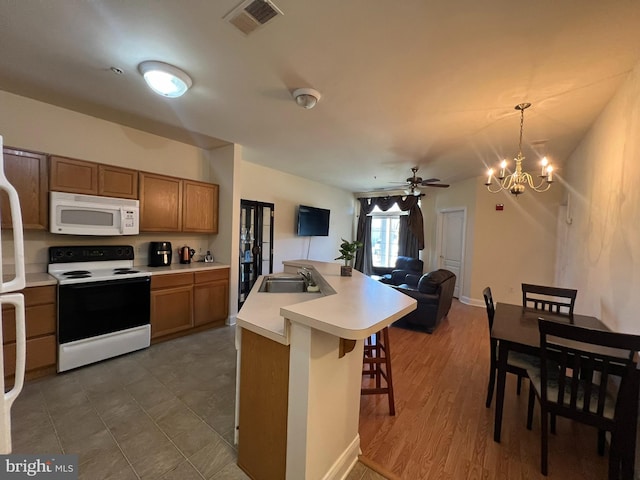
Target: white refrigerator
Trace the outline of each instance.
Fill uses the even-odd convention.
[[[15,317],[16,325],[16,368],[14,385],[9,391],[5,393],[4,370],[4,356],[0,353],[0,384],[2,388],[0,392],[3,396],[0,408],[0,454],[11,454],[11,420],[10,413],[12,405],[22,389],[24,380],[26,352],[25,315],[24,297],[22,293],[17,293],[25,288],[24,248],[22,218],[19,200],[17,193],[6,177],[4,167],[3,139],[0,135],[0,190],[5,191],[9,199],[12,222],[12,241],[9,246],[5,244],[0,230],[0,256],[2,260],[0,264],[0,327],[2,323],[2,313],[1,306],[6,305],[14,305],[16,313]],[[12,260],[15,266],[6,279],[3,270]],[[0,328],[0,348],[3,344],[3,338],[2,328]],[[8,212],[0,211],[0,215],[6,216]]]

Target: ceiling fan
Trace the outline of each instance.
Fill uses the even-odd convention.
[[[407,186],[405,193],[409,195],[420,195],[420,187],[430,187],[447,188],[451,185],[442,183],[436,183],[441,181],[436,178],[423,179],[417,176],[418,167],[411,167],[412,176],[406,179],[406,182],[393,182],[396,183],[401,183]]]

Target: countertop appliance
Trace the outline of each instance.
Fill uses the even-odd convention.
[[[148,262],[148,266],[154,267],[159,266],[169,266],[172,261],[172,246],[170,242],[150,242],[149,247]]]
[[[134,250],[130,245],[110,246],[72,246],[50,247],[48,272],[58,280],[58,373],[150,346],[150,273],[133,268]]]
[[[4,376],[4,359],[0,354],[0,391],[2,395],[2,404],[0,408],[0,454],[11,454],[11,406],[22,390],[26,363],[26,337],[24,297],[22,293],[15,293],[25,288],[24,250],[22,216],[17,192],[7,179],[4,172],[4,156],[0,153],[0,189],[7,193],[11,215],[13,234],[12,254],[7,256],[7,260],[13,258],[15,274],[11,280],[4,281],[3,272],[5,257],[2,251],[3,241],[0,241],[0,256],[3,260],[0,264],[0,327],[2,324],[2,305],[12,305],[15,309],[16,363],[14,381],[14,385],[11,390],[5,393]],[[3,137],[0,135],[0,152],[3,148]],[[0,328],[0,345],[3,345],[2,329]]]
[[[187,246],[185,246],[180,249],[180,263],[183,264],[190,264],[192,258],[195,254],[195,249],[193,249]]]
[[[58,234],[89,235],[99,236],[137,235],[139,231],[139,200],[76,194],[51,191],[50,196],[50,232]]]

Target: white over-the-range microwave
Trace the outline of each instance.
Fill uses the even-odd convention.
[[[77,194],[51,191],[50,196],[50,232],[58,234],[89,235],[101,236],[134,235],[139,234],[139,201],[137,200]]]

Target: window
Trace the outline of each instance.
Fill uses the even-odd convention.
[[[398,256],[399,242],[400,217],[408,212],[402,212],[397,205],[395,205],[384,213],[376,206],[370,215],[372,217],[371,232],[371,240],[372,262],[374,267],[394,267]]]

